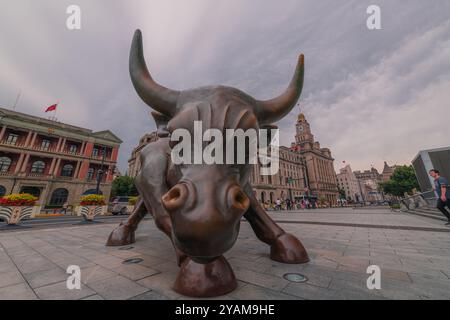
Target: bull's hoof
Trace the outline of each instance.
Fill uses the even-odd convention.
[[[309,258],[307,253],[301,242],[294,236],[288,233],[285,233],[280,236],[277,239],[271,246],[270,258],[275,261],[283,263],[295,264],[299,264],[308,262]]]
[[[131,244],[135,242],[135,232],[133,228],[125,224],[122,223],[112,231],[108,238],[107,243],[106,241],[106,246],[120,246],[127,245]]]
[[[224,295],[234,290],[237,286],[237,282],[233,270],[225,258],[222,256],[217,259],[207,264],[199,264],[190,259],[186,259],[181,268],[177,276],[173,289],[178,293],[186,296],[202,298],[219,296]]]

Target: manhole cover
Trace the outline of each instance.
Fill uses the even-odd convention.
[[[133,246],[128,246],[126,247],[122,247],[117,250],[130,250],[134,248]]]
[[[139,258],[129,258],[131,259],[127,259],[122,262],[122,264],[135,264],[139,263],[143,261],[143,259]]]
[[[299,283],[303,283],[308,281],[308,278],[305,276],[301,274],[297,273],[286,273],[288,274],[284,274],[283,278],[291,282]]]

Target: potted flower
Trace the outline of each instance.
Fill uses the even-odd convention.
[[[40,212],[40,206],[35,206],[36,202],[38,198],[30,194],[13,194],[5,196],[0,199],[0,219],[3,219],[9,225],[15,225],[19,223],[22,219],[27,218],[35,218],[36,212]]]
[[[136,196],[132,196],[130,197],[129,198],[128,202],[127,211],[128,213],[132,213],[136,204],[138,197]]]
[[[77,215],[81,216],[82,215],[84,216],[85,220],[89,221],[93,221],[97,215],[103,215],[107,212],[107,207],[105,202],[105,198],[103,195],[92,194],[81,197],[80,205],[76,209]]]

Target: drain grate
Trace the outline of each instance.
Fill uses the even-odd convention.
[[[299,283],[303,283],[308,281],[308,278],[305,276],[299,273],[288,273],[283,275],[283,278],[291,282]]]
[[[122,247],[117,250],[130,250],[134,248],[133,246],[128,246],[126,247]]]
[[[122,264],[137,264],[143,261],[143,259],[139,258],[129,258],[131,259],[127,259],[122,262]]]

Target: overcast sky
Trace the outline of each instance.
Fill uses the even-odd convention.
[[[354,169],[369,169],[371,164],[382,170],[383,160],[393,164],[409,163],[420,149],[449,146],[450,100],[450,1],[446,0],[385,0],[281,0],[160,0],[87,0],[38,0],[0,0],[0,106],[11,108],[19,91],[23,92],[16,110],[45,117],[44,108],[60,100],[57,117],[61,121],[97,130],[109,129],[124,141],[119,158],[119,167],[124,173],[132,149],[143,134],[154,129],[148,108],[137,96],[130,82],[128,71],[128,53],[133,32],[137,27],[143,31],[145,54],[150,71],[158,82],[175,89],[187,89],[204,85],[221,84],[235,86],[259,99],[271,98],[284,90],[292,75],[298,55],[302,51],[306,57],[305,85],[300,104],[322,146],[331,148],[337,170],[346,161]],[[294,139],[296,118],[299,112],[298,107],[279,123],[282,142],[287,146]],[[67,30],[66,25],[66,7],[76,3],[81,9],[81,30]],[[368,31],[366,8],[372,4],[381,6],[382,30]]]

